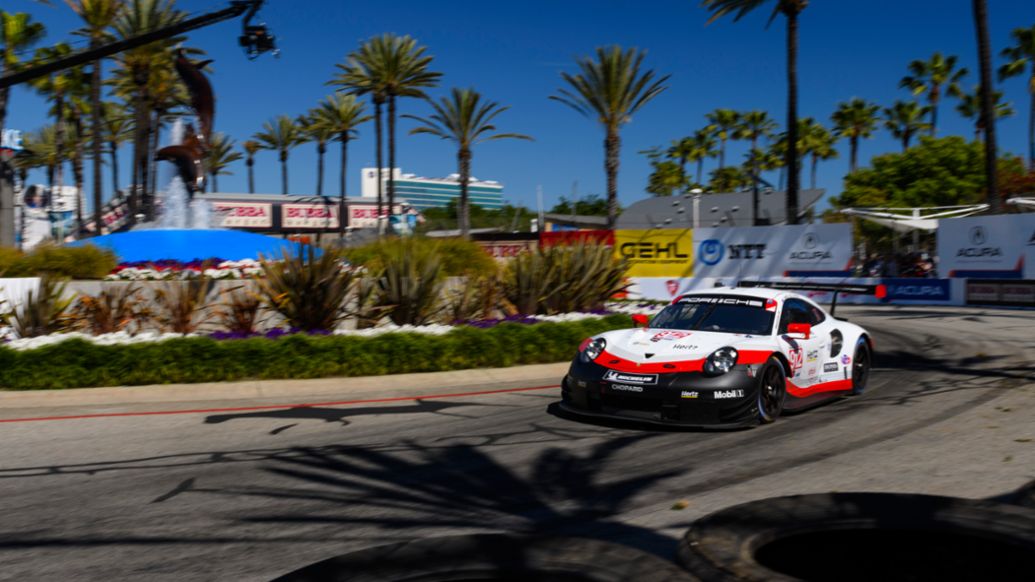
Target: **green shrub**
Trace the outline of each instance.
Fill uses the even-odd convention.
[[[82,280],[105,278],[117,265],[117,258],[111,251],[90,245],[79,247],[63,247],[51,245],[41,245],[13,262],[5,276],[12,277],[32,277],[47,274],[58,277]],[[3,270],[4,257],[0,254],[0,270]]]
[[[111,346],[98,345],[76,339],[20,352],[0,346],[0,388],[16,390],[227,381],[250,379],[281,379],[359,376],[482,368],[565,361],[573,357],[581,339],[601,332],[632,326],[629,316],[615,315],[607,317],[560,323],[504,324],[487,329],[461,327],[441,336],[407,333],[388,333],[373,337],[295,335],[275,340],[263,338],[218,341],[208,338],[179,338],[161,342]]]
[[[0,278],[9,276],[13,276],[14,269],[24,258],[24,253],[13,247],[0,247]]]
[[[498,269],[495,260],[476,243],[458,238],[439,239],[416,236],[418,237],[390,238],[360,246],[346,249],[342,252],[350,263],[378,271],[384,266],[380,259],[387,253],[396,253],[403,249],[415,249],[421,252],[433,253],[439,256],[441,263],[441,271],[446,277],[475,275],[482,276],[496,273]]]

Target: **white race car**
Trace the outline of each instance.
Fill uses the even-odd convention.
[[[720,288],[683,294],[648,321],[647,316],[635,316],[637,328],[607,332],[584,340],[562,383],[562,409],[577,414],[690,426],[731,427],[773,422],[783,411],[801,408],[829,398],[860,393],[865,389],[872,361],[873,341],[864,328],[833,316],[811,300],[788,290],[833,291],[835,304],[838,293],[875,294],[882,297],[883,286],[762,283],[743,283],[737,288]]]

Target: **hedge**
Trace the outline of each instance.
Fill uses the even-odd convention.
[[[210,382],[255,379],[293,379],[361,376],[440,371],[558,362],[572,358],[581,339],[598,333],[632,326],[628,315],[612,315],[607,317],[557,323],[520,324],[504,323],[488,329],[460,327],[441,336],[413,333],[388,333],[373,337],[289,335],[278,339],[258,338],[231,340],[192,337],[149,343],[104,346],[75,338],[32,350],[21,351],[0,347],[0,388],[11,390],[54,389],[107,386]]]

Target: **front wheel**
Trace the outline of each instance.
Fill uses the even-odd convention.
[[[758,418],[760,424],[767,424],[773,422],[782,413],[786,395],[786,379],[784,369],[779,360],[772,358],[764,365],[759,374],[758,403]]]
[[[852,394],[857,395],[862,394],[866,387],[869,378],[871,365],[871,354],[869,346],[865,338],[860,338],[857,343],[852,364]]]

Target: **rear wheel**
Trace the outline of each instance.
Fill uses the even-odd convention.
[[[786,392],[786,378],[783,366],[777,359],[771,358],[763,367],[759,374],[758,405],[758,416],[760,424],[767,424],[772,422],[781,414],[784,407]]]
[[[857,343],[852,364],[852,394],[857,395],[862,394],[865,389],[869,379],[871,364],[871,354],[868,343],[864,338],[860,338]]]

